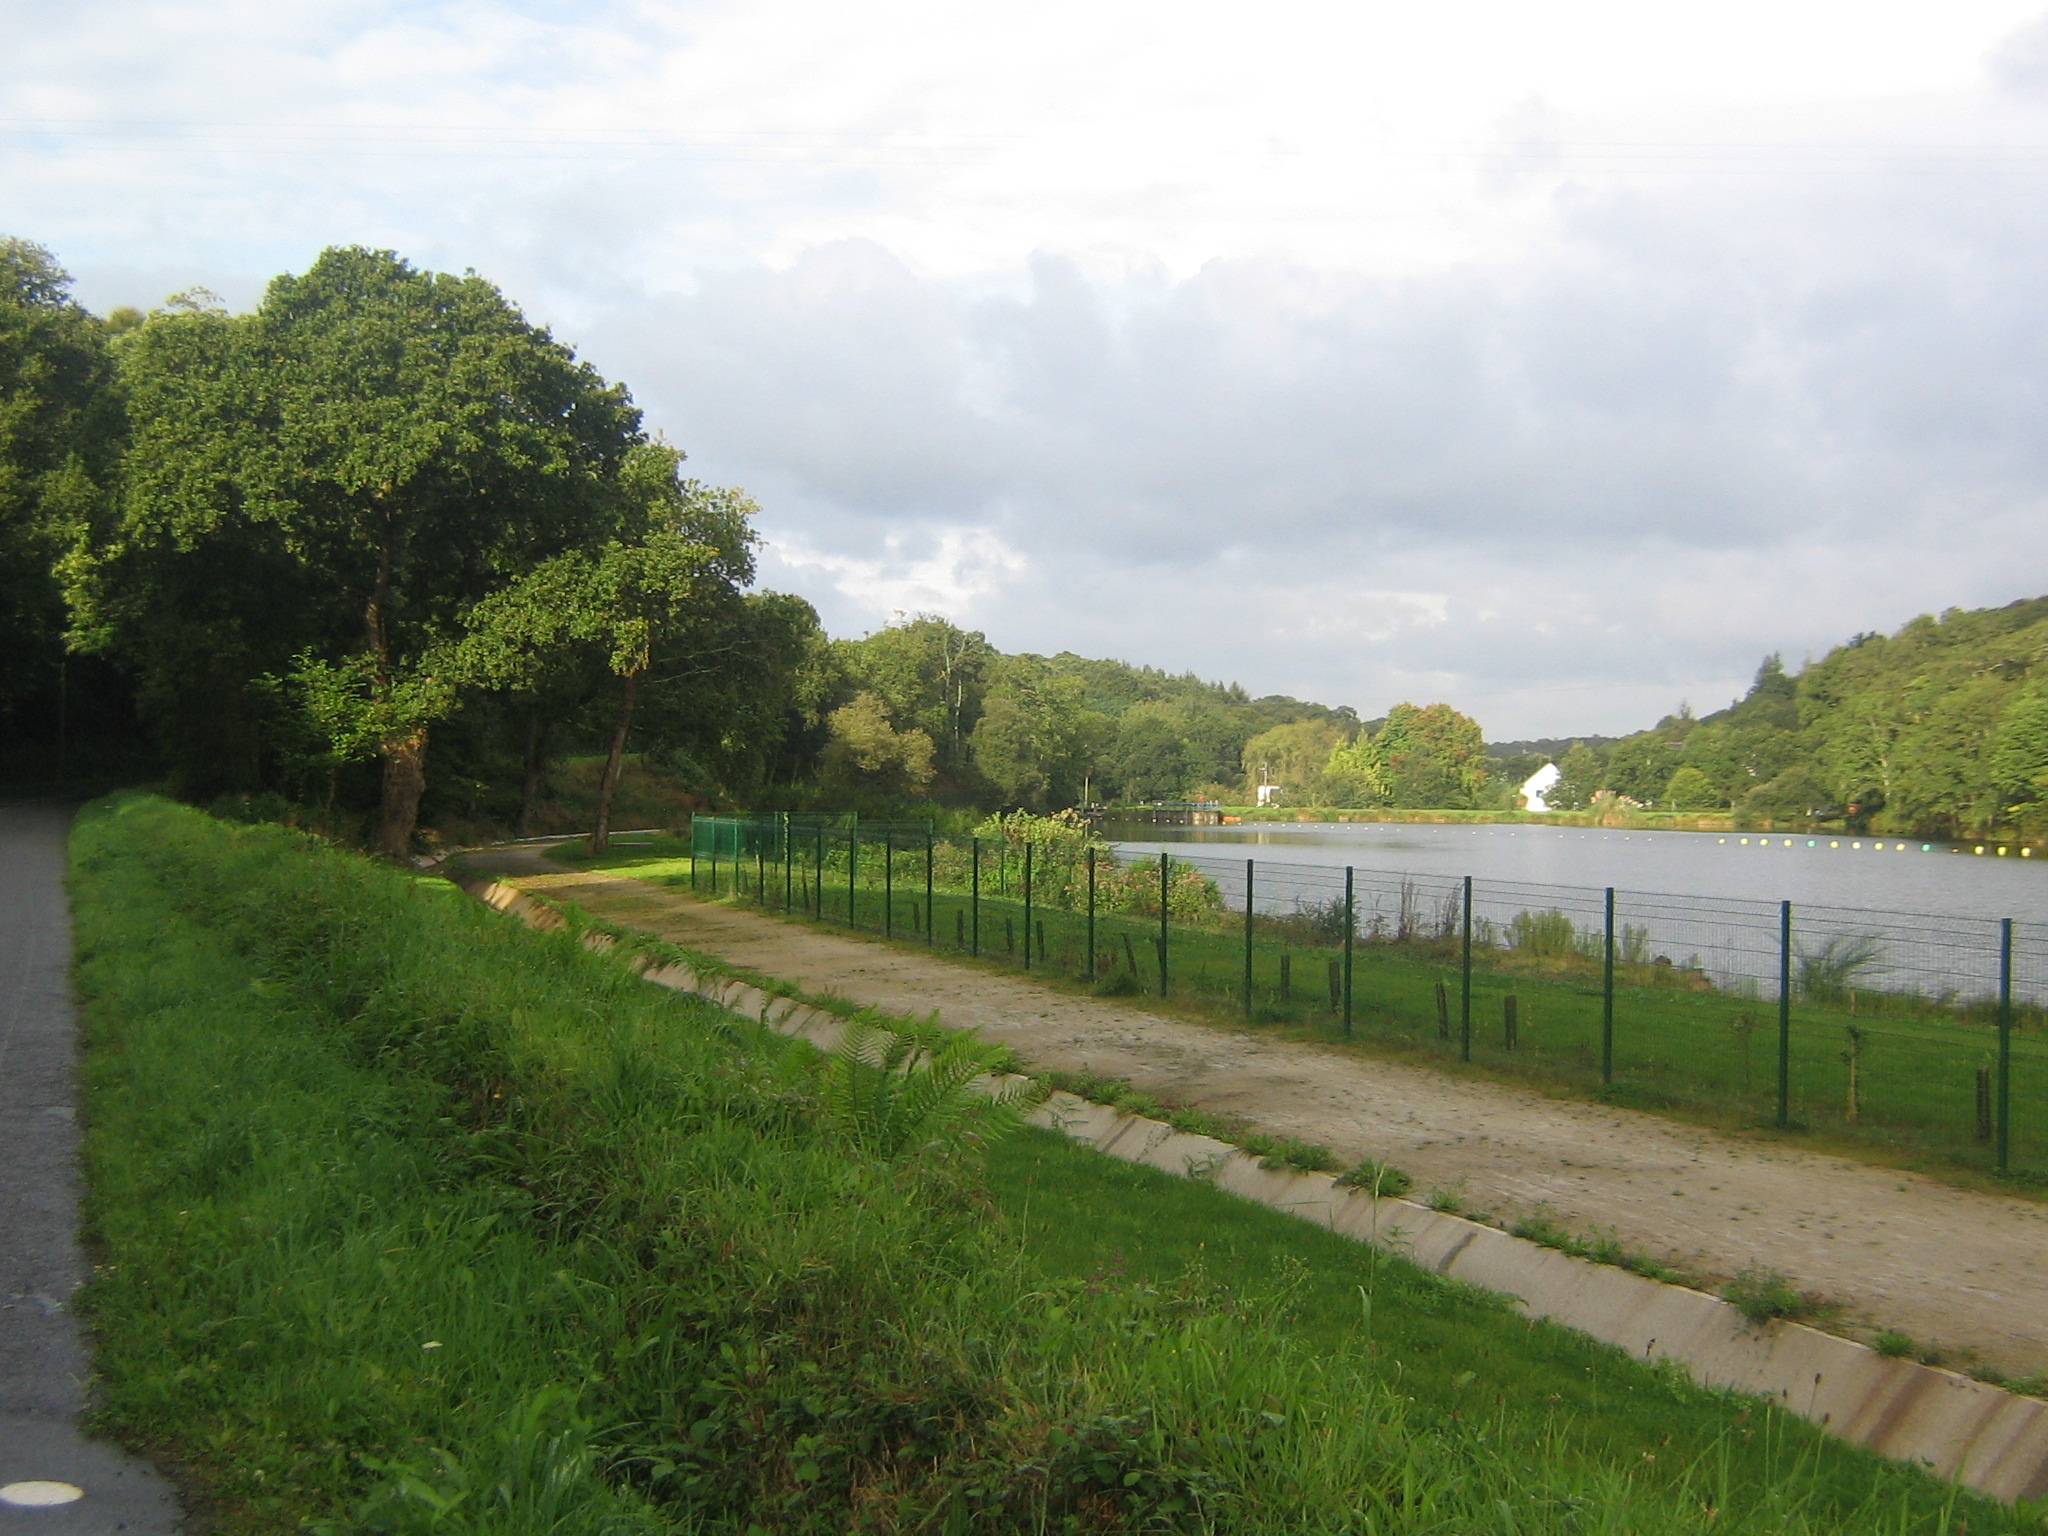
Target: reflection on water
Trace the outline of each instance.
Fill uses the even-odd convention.
[[[2048,860],[1996,855],[1994,843],[1980,856],[1964,848],[1887,838],[1631,831],[1523,825],[1472,826],[1358,823],[1288,823],[1209,828],[1108,825],[1103,830],[1118,849],[1140,854],[1164,847],[1207,855],[1435,875],[1760,900],[2038,922],[2048,914]]]

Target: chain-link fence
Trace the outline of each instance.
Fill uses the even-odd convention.
[[[1202,855],[1115,856],[1081,838],[1051,843],[937,840],[929,824],[797,816],[696,818],[691,877],[698,889],[1027,969],[1087,979],[1103,993],[1151,993],[1265,1023],[1379,1043],[1719,1121],[1801,1127],[1915,1147],[1987,1167],[2048,1174],[2048,924],[1452,877]]]

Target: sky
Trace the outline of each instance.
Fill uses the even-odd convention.
[[[149,306],[198,285],[242,308],[333,243],[393,248],[423,267],[479,271],[636,398],[701,478],[746,487],[762,505],[763,584],[805,594],[840,636],[927,611],[984,631],[1001,649],[1103,655],[1380,713],[1399,700],[1452,702],[1498,739],[1632,731],[1686,701],[1702,713],[1738,695],[1768,651],[1792,663],[1923,613],[2048,593],[2048,20],[2039,3],[1606,3],[1128,0],[607,3],[0,0],[0,230],[52,248],[91,307]]]

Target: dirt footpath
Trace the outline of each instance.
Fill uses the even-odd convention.
[[[1458,1189],[1472,1208],[1508,1217],[1545,1205],[1572,1229],[1609,1228],[1627,1244],[1714,1279],[1758,1263],[1845,1304],[1847,1316],[1954,1349],[1968,1346],[2011,1374],[2048,1370],[2048,1206],[1958,1190],[1915,1175],[1700,1129],[1670,1120],[1346,1054],[1232,1027],[1166,1018],[1107,999],[1064,995],[1026,979],[969,967],[603,873],[559,873],[532,855],[509,853],[469,861],[514,876],[523,885],[727,961],[901,1015],[936,1012],[946,1025],[975,1028],[1041,1067],[1116,1075],[1173,1099],[1243,1116],[1263,1128],[1328,1145],[1347,1163],[1371,1155],[1410,1172],[1419,1190]]]

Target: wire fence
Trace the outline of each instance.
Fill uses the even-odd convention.
[[[1051,843],[937,839],[930,824],[791,815],[695,818],[690,879],[697,890],[999,963],[1085,979],[1104,994],[1148,993],[1219,1011],[1572,1086],[1621,1102],[1892,1143],[1996,1170],[2048,1176],[2048,924],[1443,876],[1203,855],[1117,856],[1079,837]]]

